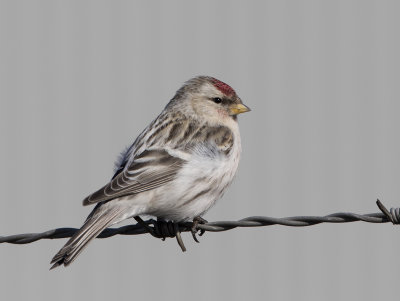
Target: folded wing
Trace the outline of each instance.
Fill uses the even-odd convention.
[[[152,149],[150,150],[146,150],[136,157],[129,167],[122,170],[106,185],[83,200],[83,205],[88,205],[142,192],[157,188],[173,180],[178,172],[182,167],[186,160],[170,155],[165,149]]]

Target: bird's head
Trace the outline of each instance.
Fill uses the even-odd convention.
[[[236,120],[238,114],[250,111],[250,108],[244,105],[234,90],[227,84],[212,77],[204,76],[198,76],[187,81],[178,91],[170,103],[183,113],[210,123],[213,124],[217,124],[229,122],[232,120]]]

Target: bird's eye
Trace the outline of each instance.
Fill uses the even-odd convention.
[[[218,97],[211,99],[216,103],[218,104],[222,102],[222,99]]]

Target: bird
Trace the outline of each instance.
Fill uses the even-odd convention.
[[[149,124],[126,150],[121,153],[115,165],[114,175],[108,183],[98,190],[86,197],[83,201],[84,206],[96,204],[82,226],[67,242],[51,260],[52,269],[61,265],[67,266],[72,263],[92,239],[98,236],[105,228],[132,217],[153,216],[167,221],[180,222],[200,219],[222,196],[232,181],[237,171],[241,153],[241,141],[237,115],[251,110],[245,105],[231,86],[213,77],[207,76],[197,76],[185,82],[178,90],[159,115]]]

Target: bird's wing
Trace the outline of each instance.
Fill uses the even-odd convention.
[[[178,172],[186,161],[184,159],[171,155],[164,149],[152,149],[143,151],[140,155],[136,156],[133,162],[126,168],[120,172],[106,185],[83,200],[83,205],[88,205],[117,198],[142,192],[157,188],[173,180]]]

